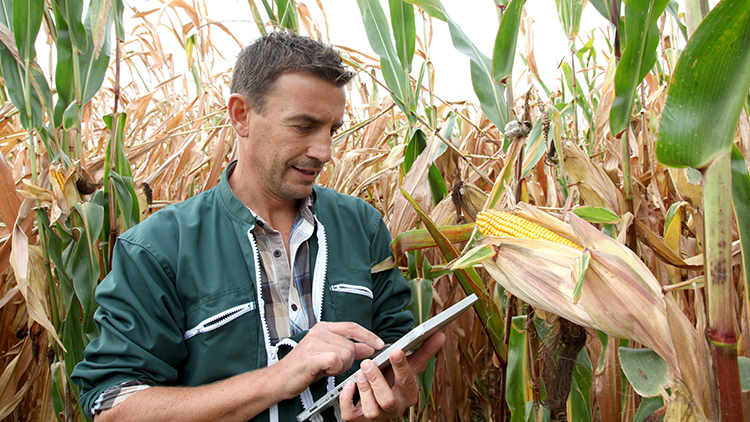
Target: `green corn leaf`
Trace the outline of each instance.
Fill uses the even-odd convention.
[[[576,421],[588,422],[592,421],[590,407],[591,409],[591,390],[593,382],[593,374],[591,361],[585,349],[583,349],[578,354],[571,384],[571,390],[569,394],[570,408],[570,419]]]
[[[479,50],[463,31],[459,25],[449,17],[443,9],[447,20],[453,44],[456,49],[470,58],[470,68],[473,88],[479,100],[482,111],[497,128],[504,128],[507,123],[507,112],[503,86],[494,82],[491,60]]]
[[[429,398],[432,387],[434,380],[436,365],[436,359],[434,356],[429,359],[424,371],[416,376],[420,384],[421,408],[424,409],[429,402]]]
[[[125,40],[125,31],[123,21],[124,7],[123,0],[114,0],[114,19],[116,35],[117,38],[122,41]]]
[[[34,61],[36,54],[34,46],[41,24],[44,7],[44,0],[13,0],[13,32],[21,61]]]
[[[122,216],[126,230],[134,226],[140,222],[140,211],[137,197],[133,183],[132,178],[128,177],[123,177],[115,172],[110,172],[110,179],[113,185],[117,208]]]
[[[66,318],[62,328],[62,338],[63,344],[68,352],[64,354],[65,368],[69,378],[76,365],[84,359],[83,352],[88,342],[84,338],[82,327],[82,317],[79,304],[75,303],[71,307],[67,318]],[[69,385],[74,383],[69,383]]]
[[[584,2],[584,0],[555,0],[557,5],[558,16],[569,41],[573,42],[578,35]]]
[[[462,256],[452,263],[450,268],[454,270],[459,269],[466,269],[481,264],[484,260],[492,258],[496,255],[493,245],[482,245],[473,248],[464,254]]]
[[[298,32],[298,24],[297,17],[296,0],[276,0],[277,7],[278,11],[278,20],[279,24],[283,27],[291,30],[294,32]]]
[[[655,397],[645,397],[641,399],[638,409],[634,418],[632,422],[642,422],[646,420],[652,420],[650,417],[652,414],[664,406],[664,399],[660,396]]]
[[[526,399],[525,399],[528,380],[527,372],[528,352],[527,332],[525,327],[526,319],[526,315],[512,317],[508,348],[508,363],[507,370],[505,399],[512,414],[511,421],[525,421]]]
[[[98,246],[97,241],[102,228],[104,213],[104,209],[100,205],[88,202],[74,204],[74,206],[81,219],[82,225],[73,229],[80,233],[80,240],[75,244],[67,270],[72,275],[76,295],[81,304],[84,314],[87,315],[95,309],[94,292],[99,280],[100,271]]]
[[[397,55],[406,72],[409,73],[412,69],[412,63],[415,50],[416,38],[416,32],[414,8],[411,4],[403,0],[389,0],[391,19]]]
[[[659,33],[657,22],[670,0],[629,0],[626,4],[625,31],[628,42],[623,52],[622,57],[617,66],[614,83],[615,87],[615,96],[610,113],[610,125],[612,134],[616,135],[625,130],[630,120],[637,87],[655,64],[657,55],[656,49],[659,42]]]
[[[76,102],[71,102],[64,111],[62,118],[62,123],[63,129],[68,130],[75,128],[78,122],[78,108]]]
[[[31,114],[26,114],[27,102],[24,93],[24,78],[23,67],[16,59],[9,49],[5,45],[0,43],[0,65],[10,99],[19,111],[19,116],[23,127],[27,130],[38,129],[42,126],[44,110],[38,96],[34,95],[34,90],[30,98],[31,104]]]
[[[409,280],[409,285],[411,289],[411,299],[406,308],[408,310],[412,313],[415,319],[415,326],[425,322],[429,317],[433,299],[433,295],[432,280],[421,278],[417,278]]]
[[[439,20],[446,21],[447,19],[443,11],[442,6],[440,0],[404,0],[407,2],[415,5],[419,7],[423,10],[429,15]]]
[[[78,53],[86,53],[89,47],[89,40],[90,36],[87,31],[82,21],[83,11],[83,2],[79,0],[53,0],[53,4],[56,14],[56,20],[60,29],[63,28],[69,32],[69,38],[71,46],[76,49]]]
[[[426,134],[420,129],[417,128],[407,145],[404,154],[404,159],[403,164],[404,174],[407,174],[411,168],[414,162],[421,152],[426,148],[427,142]]]
[[[101,40],[101,47],[95,46],[91,35],[87,35],[87,43],[92,46],[84,54],[74,51],[73,36],[75,35],[57,9],[58,36],[56,45],[57,59],[55,74],[55,79],[58,96],[58,100],[54,108],[54,118],[55,128],[70,122],[71,114],[64,114],[72,103],[82,106],[90,101],[101,87],[109,64],[110,54],[110,46],[109,35],[113,24],[112,13],[106,14],[107,22],[103,30],[104,34]],[[90,34],[92,22],[95,10],[90,9],[86,19],[85,34]],[[78,77],[80,85],[76,87],[75,81]],[[77,58],[77,63],[72,62]],[[96,25],[102,25],[101,21]]]
[[[738,224],[740,239],[743,253],[742,253],[745,272],[746,294],[750,296],[750,277],[748,277],[748,269],[750,269],[750,178],[744,158],[737,147],[733,145],[732,158],[732,191],[733,203],[735,214]]]
[[[667,166],[701,168],[707,167],[716,156],[731,153],[732,143],[742,109],[747,99],[750,86],[750,9],[750,2],[743,0],[726,0],[719,3],[705,18],[688,43],[677,65],[662,114],[655,148],[657,159]]]
[[[407,116],[411,122],[416,122],[416,116],[414,108],[416,106],[411,89],[409,76],[401,62],[395,48],[388,21],[378,0],[356,0],[360,9],[368,40],[375,53],[381,58],[381,70],[387,86],[391,90],[394,101]]]
[[[278,20],[274,12],[272,7],[270,5],[267,0],[262,0],[263,5],[266,12],[269,18],[269,20],[277,24],[278,24]]]
[[[112,136],[108,145],[107,152],[107,159],[110,153],[115,153],[115,172],[124,177],[133,178],[132,171],[129,161],[125,152],[124,141],[124,135],[125,123],[127,119],[126,113],[118,113],[115,120],[112,115],[103,116],[103,120],[112,133]],[[114,144],[114,152],[110,151]],[[106,170],[105,172],[105,180],[106,178]]]
[[[106,16],[108,20],[101,31],[103,39],[99,40],[102,45],[97,44],[97,50],[91,49],[85,54],[80,56],[80,66],[82,86],[82,104],[88,103],[96,94],[100,89],[109,65],[111,52],[110,37],[113,24],[112,14],[108,13]],[[90,31],[91,23],[91,14],[89,14],[86,21],[86,28]],[[101,21],[97,24],[102,25]]]
[[[573,213],[587,221],[592,223],[605,224],[616,224],[620,222],[620,217],[608,209],[594,206],[582,206],[572,209]]]
[[[435,164],[433,163],[428,171],[428,182],[430,186],[433,204],[436,205],[445,198],[448,192],[444,177]]]
[[[680,18],[679,13],[679,3],[675,0],[670,0],[668,7],[667,5],[667,10],[673,17],[676,24],[677,24],[680,31],[685,39],[689,39],[687,28]]]
[[[573,73],[571,66],[566,62],[561,63],[561,68],[563,71],[564,78],[569,91],[576,97],[583,97],[583,92],[581,86],[577,78]]]
[[[23,127],[27,130],[39,130],[42,126],[44,116],[45,106],[51,104],[51,94],[45,78],[38,66],[32,61],[35,55],[34,42],[39,30],[39,24],[36,14],[26,14],[25,7],[26,3],[21,1],[12,3],[6,0],[0,2],[0,31],[4,33],[0,40],[0,67],[10,99],[19,111],[19,116]],[[20,13],[14,13],[13,7],[19,8],[20,4]],[[15,26],[20,27],[16,31]]]
[[[542,157],[546,154],[547,148],[546,140],[543,139],[542,134],[542,129],[541,118],[538,118],[534,125],[526,140],[526,143],[524,149],[524,164],[521,176],[522,179],[528,176],[533,168],[534,168]]]
[[[92,53],[94,57],[98,57],[104,44],[105,40],[111,36],[111,26],[113,15],[113,11],[114,1],[105,0],[95,0],[90,3],[89,10],[87,16],[87,22],[86,26],[90,33],[89,38],[92,44],[93,49]]]
[[[637,393],[644,397],[655,397],[660,395],[669,385],[667,378],[669,367],[664,359],[651,349],[634,349],[623,347],[618,348],[619,356],[622,369],[631,385]]]
[[[506,79],[511,76],[515,55],[521,15],[526,0],[513,0],[506,9],[498,29],[494,45],[492,62],[493,68],[493,81],[500,83],[505,83]]]

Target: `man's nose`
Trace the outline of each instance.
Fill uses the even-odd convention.
[[[307,155],[312,158],[316,159],[323,163],[325,163],[329,161],[331,157],[332,136],[329,131],[321,130],[319,136],[316,136],[313,140],[307,151]]]

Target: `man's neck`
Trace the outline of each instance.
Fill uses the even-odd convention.
[[[243,174],[240,166],[236,166],[234,170],[229,176],[228,182],[233,193],[241,202],[274,228],[282,233],[286,237],[291,230],[300,206],[301,200],[280,198],[264,192],[258,183],[253,182],[253,179]]]

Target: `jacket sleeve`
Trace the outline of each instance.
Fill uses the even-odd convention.
[[[397,267],[390,270],[372,274],[374,299],[373,306],[373,328],[375,333],[388,343],[396,341],[408,332],[413,326],[414,318],[410,311],[405,309],[411,299],[411,290],[406,280]],[[371,262],[376,265],[392,255],[390,247],[391,238],[390,233],[380,215],[376,211],[371,246]]]
[[[95,320],[100,336],[90,343],[84,353],[84,360],[77,365],[71,377],[74,382],[82,387],[81,404],[88,414],[98,396],[109,387],[130,380],[138,380],[155,385],[170,385],[178,382],[178,364],[186,355],[186,349],[183,341],[184,313],[175,289],[174,272],[165,260],[148,247],[132,243],[122,237],[117,241],[112,262],[112,270],[97,289],[96,298],[99,307],[95,313]]]

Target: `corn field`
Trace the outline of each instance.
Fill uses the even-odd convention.
[[[411,309],[420,322],[473,292],[480,297],[474,308],[448,328],[446,344],[421,377],[420,402],[403,417],[411,421],[750,421],[750,333],[746,251],[750,248],[750,1],[722,0],[711,8],[705,0],[549,0],[547,7],[558,16],[570,47],[554,81],[541,79],[530,39],[535,27],[524,11],[525,0],[498,0],[470,4],[479,13],[497,13],[499,23],[493,51],[481,51],[437,0],[356,0],[360,13],[345,24],[363,25],[374,54],[335,44],[356,77],[349,87],[345,124],[334,140],[333,155],[318,183],[365,200],[380,211],[393,236],[393,259],[377,264],[372,271],[399,266],[412,287]],[[163,207],[213,187],[238,152],[225,107],[231,71],[219,64],[234,61],[211,37],[232,39],[234,52],[249,40],[238,40],[222,23],[208,19],[206,5],[198,0],[153,0],[134,6],[122,0],[0,0],[0,358],[0,419],[11,421],[83,421],[87,414],[78,403],[79,388],[68,379],[88,343],[96,337],[94,289],[107,273],[116,236]],[[247,0],[258,33],[289,29],[326,42],[328,22],[323,1]],[[443,102],[433,88],[440,69],[430,61],[430,50],[454,48],[472,65],[469,75],[478,101]],[[474,222],[491,208],[525,219],[525,232],[493,231]],[[582,8],[595,8],[610,25],[597,31],[579,34]],[[453,45],[431,45],[433,28],[448,27]],[[500,225],[510,221],[508,214],[484,214]]]

